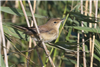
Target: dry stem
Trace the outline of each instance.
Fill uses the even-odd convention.
[[[20,0],[20,3],[27,22],[28,27],[30,27],[29,21],[26,13],[22,1]],[[41,60],[38,50],[36,47],[37,53],[40,61],[41,62]],[[36,46],[36,44],[33,39],[33,42],[35,46]],[[29,47],[31,47],[31,41],[30,41]],[[43,63],[40,64],[43,66]],[[30,39],[31,40],[31,39]]]
[[[7,53],[6,46],[4,33],[2,23],[2,15],[0,15],[0,30],[2,38],[3,43],[4,55],[6,67],[8,67],[8,62]],[[0,12],[0,14],[1,14],[1,13]],[[1,44],[0,43],[0,45],[1,45]]]
[[[55,66],[50,56],[49,51],[48,51],[44,42],[45,41],[43,41],[38,28],[34,15],[34,11],[33,13],[32,8],[30,1],[31,0],[28,0],[28,1],[32,15],[32,17],[34,21],[35,27],[37,31],[37,32],[39,35],[39,37],[42,42],[42,44],[46,53],[48,56],[50,62],[53,67],[55,67]]]

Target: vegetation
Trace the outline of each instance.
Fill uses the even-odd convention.
[[[54,41],[50,43],[46,43],[46,46],[50,53],[50,57],[51,57],[55,66],[56,67],[99,67],[100,65],[100,17],[100,11],[99,9],[100,5],[100,1],[87,1],[89,0],[83,1],[37,1],[33,0],[35,1],[31,1],[31,5],[33,6],[33,10],[37,24],[40,25],[44,24],[51,18],[64,18],[66,19],[62,25],[61,25],[59,33],[60,33],[58,38]],[[1,49],[0,57],[1,59],[1,67],[7,67],[7,65],[6,61],[8,62],[8,66],[11,67],[44,67],[53,67],[44,49],[43,48],[42,44],[36,48],[35,49],[36,46],[31,38],[22,32],[13,28],[11,24],[16,25],[27,27],[28,27],[27,21],[26,20],[25,15],[22,9],[21,1],[1,1],[0,12],[1,10],[2,19],[3,29],[1,27],[0,32],[3,30],[4,31],[5,41],[6,46],[2,45],[4,44],[2,39],[3,37],[3,35],[0,41]],[[29,1],[22,1],[24,6],[24,8],[28,17],[29,22],[30,25],[35,27],[34,23],[32,23],[32,16],[28,2]],[[2,49],[6,49],[7,55],[8,56],[5,56],[5,50]],[[5,59],[5,57],[9,58],[7,59]]]

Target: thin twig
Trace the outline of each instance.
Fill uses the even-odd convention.
[[[88,0],[86,0],[85,7],[85,14],[87,17],[88,9]]]
[[[29,41],[29,49],[33,48],[32,47],[32,38],[30,36]],[[38,49],[36,48],[38,56],[40,60],[40,63],[42,61],[39,54]],[[33,7],[34,10],[33,10],[35,14],[35,12],[36,0],[34,0],[34,7],[33,5],[34,9]],[[29,60],[27,60],[27,67],[29,67]],[[33,20],[31,20],[31,28],[33,25]],[[30,52],[28,52],[28,57],[30,57]],[[35,43],[37,42],[33,42],[36,47]],[[43,65],[43,63],[40,64]]]
[[[25,10],[24,7],[23,2],[22,4],[22,0],[20,0],[20,2],[23,12],[27,22],[28,27],[30,27],[29,21]]]
[[[26,52],[30,52],[37,48],[36,46],[35,48],[34,48],[27,50],[22,51],[18,52],[20,51],[16,52],[12,52],[7,54],[7,55],[14,54],[12,53],[17,54],[18,54]],[[70,52],[77,53],[78,51],[66,49],[67,48],[64,49],[59,46],[56,46],[57,48],[61,48],[60,49],[65,51],[66,52]],[[55,45],[51,43],[49,43],[50,45],[55,46]],[[85,51],[87,53],[91,53],[89,51]],[[80,51],[78,52],[82,52],[84,51]],[[29,58],[29,60],[30,60],[30,59]]]
[[[89,45],[90,43],[90,67],[91,67],[92,61],[91,62],[91,57],[92,51],[91,53],[92,49],[92,35],[93,34],[89,33],[90,37],[89,36],[90,41]],[[89,3],[89,9],[90,7],[89,12],[89,16],[93,15],[92,14],[92,0],[90,0]],[[91,28],[92,27],[92,23],[89,23],[89,27]]]
[[[94,49],[95,37],[95,33],[93,36],[93,43],[91,53],[91,60],[90,67],[93,67],[93,59]],[[97,22],[97,18],[98,6],[98,0],[97,0],[93,3],[95,3],[95,19],[96,17],[95,22],[96,22]],[[96,23],[94,25],[94,28],[96,28]]]
[[[5,38],[3,29],[2,22],[2,15],[1,15],[0,16],[0,27],[2,38],[3,43],[3,47],[6,47]],[[8,67],[8,63],[7,52],[6,48],[2,48],[4,49],[4,53],[5,57],[4,56],[5,60],[6,67]],[[0,15],[1,13],[0,11]],[[1,8],[0,7],[0,9],[1,9]],[[0,45],[1,45],[1,44],[0,43]]]
[[[82,30],[82,39],[83,51],[83,61],[84,67],[86,67],[86,62],[85,53],[85,49],[84,36],[84,30]],[[83,0],[81,0],[81,14],[83,14]],[[82,20],[81,26],[83,27],[83,22]]]
[[[33,38],[33,42],[37,52],[40,62],[42,67],[44,67],[42,60],[39,54],[39,53],[36,42],[35,42]]]
[[[39,35],[39,37],[42,42],[42,44],[46,53],[48,56],[50,62],[53,67],[55,67],[55,66],[50,56],[49,51],[48,51],[44,42],[45,41],[43,41],[38,28],[34,15],[34,11],[33,13],[32,8],[30,1],[31,0],[28,0],[28,1],[32,15],[32,17],[34,21],[35,27],[37,31],[37,32]]]
[[[78,36],[77,41],[78,45],[77,43],[77,67],[79,67],[79,44],[80,34],[78,32],[77,36]]]
[[[23,12],[25,16],[27,23],[28,27],[30,27],[29,21],[26,13],[23,5],[22,1],[20,0],[20,3],[23,10]],[[41,59],[37,48],[36,51],[37,49],[37,53],[39,57],[40,63],[41,61]],[[36,44],[33,39],[34,46],[35,45],[36,47]],[[31,47],[31,45],[28,46]],[[40,64],[43,65],[43,63]],[[32,23],[31,26],[33,23],[32,21]],[[27,66],[28,66],[28,65],[27,64]]]
[[[91,54],[92,42],[92,37],[91,33],[89,33],[90,37],[89,36],[90,42],[90,56],[91,58]],[[90,17],[92,14],[92,0],[90,0],[90,2],[89,9],[90,7],[89,12]],[[91,28],[92,27],[92,23],[89,23],[89,27]]]
[[[21,54],[21,51],[17,49],[15,45],[13,45],[16,50],[23,56],[27,59],[28,59],[34,64],[35,64],[31,59],[26,57],[22,52]],[[12,44],[13,44],[13,43],[12,42]]]
[[[12,23],[15,23],[17,19],[16,20],[17,16],[15,15],[13,15],[12,19]],[[15,0],[15,5],[14,5],[16,9],[17,9],[19,5],[19,1],[17,0]]]
[[[79,57],[80,59],[79,55],[80,55],[79,51],[80,51],[79,47],[80,37],[80,33],[78,31],[77,36],[78,36],[77,39],[77,67],[79,67]]]
[[[11,46],[11,44],[9,40],[7,40],[7,53],[9,53],[9,50]]]
[[[32,47],[32,38],[30,36],[29,41],[29,48],[27,49],[31,49]],[[29,60],[27,60],[27,67],[29,67]],[[28,57],[30,57],[31,52],[28,52]],[[31,28],[33,25],[33,19],[31,22]]]
[[[35,13],[36,4],[36,0],[34,0],[34,5],[33,12]]]
[[[31,49],[32,45],[32,40],[30,36],[29,41],[29,45],[28,49]],[[27,67],[29,67],[29,60],[27,58]],[[28,54],[28,58],[29,58],[31,53],[29,51]]]
[[[42,67],[43,67],[43,63],[40,55],[38,50],[36,42],[34,40],[33,38],[34,48],[36,48],[37,53]],[[33,11],[35,13],[36,4],[36,0],[34,0],[34,4]],[[31,26],[33,26],[33,19],[31,22]]]
[[[21,52],[30,52],[38,47],[36,46],[35,47],[28,50],[20,51]],[[19,51],[17,52],[11,52],[6,55],[9,55],[13,53],[19,53]],[[53,46],[55,46],[55,45],[51,43],[47,43]],[[88,39],[83,42],[85,42],[89,41],[89,39]],[[73,50],[75,51],[72,50],[73,52],[77,52],[78,51]],[[82,43],[77,43],[80,45],[82,45]],[[85,52],[89,53],[89,51],[85,51]],[[67,49],[66,52],[69,52],[70,50],[68,51]],[[34,43],[34,41],[32,42],[36,45],[36,43]],[[79,52],[83,52],[84,51],[79,51]],[[78,41],[79,41],[79,40],[78,39]]]
[[[25,16],[28,27],[30,27],[29,21],[25,10],[24,6],[22,2],[22,0],[20,0],[20,2],[24,15]],[[27,59],[27,67],[29,66],[29,59]],[[30,41],[32,40],[29,40],[29,48],[31,43]],[[29,54],[28,52],[28,57],[26,58],[29,58]],[[26,66],[26,65],[25,64],[25,66]]]
[[[37,47],[36,46],[38,45],[36,43],[33,38],[34,47],[36,47],[36,48],[37,54],[39,58],[41,65],[43,67],[43,63],[40,55]],[[33,10],[34,8],[33,12],[35,13],[36,1],[37,0],[34,0],[34,6]],[[31,22],[31,26],[33,26],[33,19]]]

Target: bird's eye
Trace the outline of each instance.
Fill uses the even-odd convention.
[[[58,22],[53,22],[56,23]]]

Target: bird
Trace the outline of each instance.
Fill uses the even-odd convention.
[[[61,23],[62,22],[66,19],[55,18],[51,18],[48,22],[43,25],[38,26],[39,32],[40,30],[40,34],[42,38],[42,39],[45,43],[48,42],[50,42],[54,40],[58,37],[59,33],[59,30]],[[17,29],[30,36],[36,41],[39,41],[39,37],[37,33],[37,31],[35,27],[25,27],[14,25],[12,26]]]

